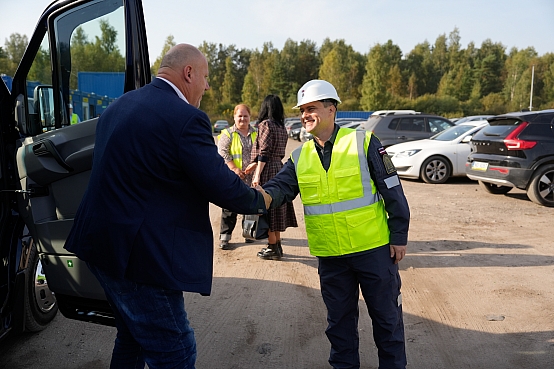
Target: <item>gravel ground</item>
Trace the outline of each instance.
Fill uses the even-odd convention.
[[[460,177],[440,186],[412,180],[402,181],[412,212],[408,254],[401,264],[403,300],[409,369],[472,368],[502,369],[509,368],[550,368],[554,362],[554,243],[551,229],[554,209],[537,206],[528,200],[524,192],[515,190],[507,195],[490,195],[479,188],[475,182]],[[220,209],[211,205],[215,244],[215,277],[212,297],[207,297],[186,293],[185,302],[198,342],[197,369],[326,368],[329,346],[324,333],[326,312],[320,295],[316,259],[309,255],[299,198],[295,203],[300,228],[288,229],[283,235],[285,256],[281,262],[259,260],[255,254],[264,243],[244,244],[237,227],[232,240],[233,250],[217,249]],[[73,321],[58,315],[51,326],[41,333],[9,338],[0,348],[0,368],[20,369],[27,368],[108,368],[115,332],[113,328]],[[364,303],[360,300],[361,369],[377,368],[377,357],[371,334],[371,323]],[[289,140],[289,150],[297,146],[296,142]]]

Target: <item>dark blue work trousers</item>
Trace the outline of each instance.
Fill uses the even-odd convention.
[[[378,349],[379,369],[404,369],[407,363],[405,350],[404,329],[400,291],[401,283],[398,267],[390,256],[389,244],[367,252],[343,257],[319,257],[319,272],[322,296],[328,310],[326,334],[331,344],[329,363],[336,369],[356,369],[360,367],[358,327],[359,311],[358,304],[360,288],[364,298],[372,321],[374,341]]]

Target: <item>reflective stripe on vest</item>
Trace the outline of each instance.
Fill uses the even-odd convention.
[[[231,140],[231,145],[229,151],[232,157],[235,166],[242,170],[242,143],[238,132],[235,131]],[[251,135],[252,144],[254,144],[257,136],[257,132],[253,131]],[[231,138],[231,134],[228,129],[224,129],[221,133],[226,135],[227,137]]]
[[[294,163],[301,197],[304,207],[306,230],[311,254],[318,256],[340,256],[367,250],[389,244],[389,232],[384,204],[370,175],[367,160],[367,151],[372,133],[342,128],[338,131],[333,147],[331,164],[328,170],[324,169],[313,141],[308,141],[292,152],[291,158]]]
[[[365,131],[357,130],[356,133],[356,140],[358,151],[358,157],[360,165],[363,190],[364,195],[360,198],[329,204],[315,205],[304,205],[304,214],[309,215],[315,215],[328,214],[350,210],[373,204],[380,200],[380,198],[377,192],[372,193],[371,185],[372,181],[370,175],[364,148]],[[298,161],[302,146],[293,151],[291,155],[297,171]]]

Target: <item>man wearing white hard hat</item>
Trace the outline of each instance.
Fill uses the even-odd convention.
[[[410,212],[401,184],[390,158],[378,139],[369,132],[338,127],[335,123],[336,108],[341,101],[333,85],[324,80],[311,80],[299,89],[296,108],[300,109],[302,123],[314,139],[306,142],[294,151],[282,170],[262,188],[272,197],[271,209],[292,200],[300,193],[303,205],[308,242],[311,254],[317,256],[322,296],[328,310],[326,334],[331,344],[329,362],[334,369],[359,368],[358,305],[360,288],[366,303],[373,326],[373,336],[378,350],[379,368],[406,368],[406,360],[400,277],[397,264],[406,254]]]
[[[78,115],[77,114],[73,112],[73,106],[70,102],[69,107],[69,114],[71,126],[72,125],[79,123],[80,123],[80,119]]]

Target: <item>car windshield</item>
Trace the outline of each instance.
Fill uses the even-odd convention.
[[[457,124],[465,122],[470,120],[472,118],[468,117],[463,117],[465,118],[461,118],[455,121],[456,124],[457,122]]]
[[[485,120],[492,116],[489,115],[486,115],[482,116],[469,116],[458,119],[455,123],[458,124],[465,122],[481,120]]]
[[[431,137],[430,139],[434,140],[443,141],[450,141],[454,140],[462,135],[468,131],[474,128],[475,127],[471,125],[468,125],[464,126],[454,126],[443,131]]]

